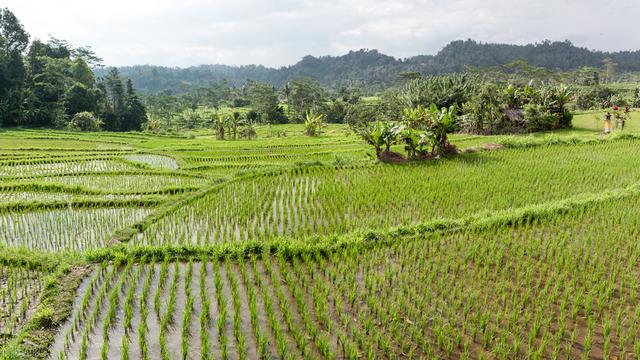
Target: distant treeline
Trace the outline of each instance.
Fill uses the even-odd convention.
[[[0,8],[0,127],[47,127],[66,128],[74,130],[96,130],[100,128],[113,131],[139,130],[146,119],[146,109],[130,81],[122,79],[114,67],[98,79],[91,69],[102,61],[88,48],[77,48],[62,40],[51,38],[46,43],[38,39],[30,40],[30,36],[11,10]]]
[[[123,76],[132,79],[134,86],[144,93],[154,93],[168,90],[175,93],[185,92],[201,87],[206,87],[226,79],[232,86],[240,86],[248,80],[265,83],[281,88],[287,83],[297,78],[308,77],[317,80],[324,86],[335,89],[346,87],[354,87],[365,88],[375,92],[397,84],[399,76],[403,74],[439,75],[460,72],[468,68],[482,68],[502,66],[522,60],[532,66],[554,71],[570,71],[585,67],[596,68],[615,67],[616,71],[625,72],[640,71],[640,51],[607,52],[595,51],[573,45],[570,41],[558,42],[544,41],[540,43],[525,45],[493,44],[467,40],[451,42],[435,55],[421,55],[405,59],[397,59],[374,50],[352,51],[342,56],[325,56],[321,57],[307,56],[294,65],[277,69],[257,65],[239,66],[215,65],[203,65],[186,68],[174,68],[145,65],[119,68]],[[105,75],[107,70],[97,69],[97,76]]]

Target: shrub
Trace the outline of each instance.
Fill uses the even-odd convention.
[[[90,131],[98,131],[102,128],[103,122],[99,119],[95,117],[92,113],[86,112],[81,112],[74,115],[72,119],[67,125],[67,129],[74,131],[81,131],[85,132]]]

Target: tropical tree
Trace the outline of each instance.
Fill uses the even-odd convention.
[[[294,116],[293,120],[297,122],[304,122],[306,119],[306,114],[313,111],[316,111],[321,108],[327,98],[325,90],[322,87],[318,82],[307,78],[300,78],[293,81],[290,86],[290,93],[288,96],[288,112]]]

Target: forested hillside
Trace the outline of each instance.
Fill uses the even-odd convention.
[[[395,83],[401,73],[418,72],[424,75],[431,75],[458,72],[468,66],[479,67],[487,67],[503,65],[519,60],[523,60],[534,66],[563,71],[573,70],[582,67],[602,67],[605,60],[609,59],[617,66],[619,71],[640,71],[640,51],[627,51],[611,53],[591,50],[573,45],[570,41],[558,42],[545,41],[540,43],[524,45],[496,44],[482,43],[471,40],[451,42],[435,55],[421,55],[405,59],[397,59],[374,50],[366,50],[352,51],[342,56],[307,56],[294,65],[275,69],[257,65],[241,66],[213,65],[203,65],[181,69],[146,65],[120,68],[122,75],[133,80],[134,85],[146,94],[166,90],[180,92],[203,86],[207,86],[225,79],[233,85],[240,85],[249,80],[269,83],[280,88],[287,82],[299,77],[310,77],[316,79],[323,85],[334,88],[347,87],[365,87],[376,90],[382,89]],[[97,75],[105,75],[107,70],[97,69]]]

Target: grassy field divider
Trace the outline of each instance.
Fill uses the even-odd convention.
[[[640,139],[640,134],[628,132],[619,132],[608,135],[603,135],[596,137],[585,137],[577,135],[569,136],[563,136],[554,134],[541,137],[530,136],[526,137],[513,135],[503,137],[496,142],[506,148],[523,148],[543,146],[562,145],[593,144],[611,141],[626,140],[636,140]]]
[[[18,191],[31,192],[42,192],[59,193],[83,195],[150,195],[173,194],[195,191],[201,188],[196,186],[168,187],[159,190],[135,191],[109,191],[89,188],[78,185],[68,185],[56,183],[24,182],[16,182],[12,183],[0,184],[0,192]]]
[[[0,176],[0,181],[6,182],[13,181],[23,181],[27,179],[52,178],[59,178],[81,176],[128,176],[151,175],[163,176],[184,177],[204,179],[209,178],[205,175],[180,171],[175,171],[159,170],[153,169],[155,170],[136,170],[114,171],[106,171],[102,172],[92,171],[66,172],[61,172],[48,174],[38,175],[14,176]]]
[[[160,197],[150,197],[141,199],[111,199],[107,200],[89,199],[83,199],[71,201],[40,201],[18,202],[11,202],[0,204],[0,213],[18,212],[44,210],[67,209],[84,209],[107,208],[138,207],[151,207],[161,205],[167,200]]]
[[[16,336],[0,350],[0,359],[7,360],[31,358],[43,359],[48,357],[50,345],[54,342],[56,334],[59,328],[72,313],[76,292],[83,280],[91,271],[93,267],[86,264],[62,262],[45,280],[45,285],[39,299],[39,304],[34,314]]]
[[[60,265],[60,256],[42,252],[34,252],[28,249],[11,247],[0,244],[0,265],[10,266],[25,267],[45,272],[52,272]]]

